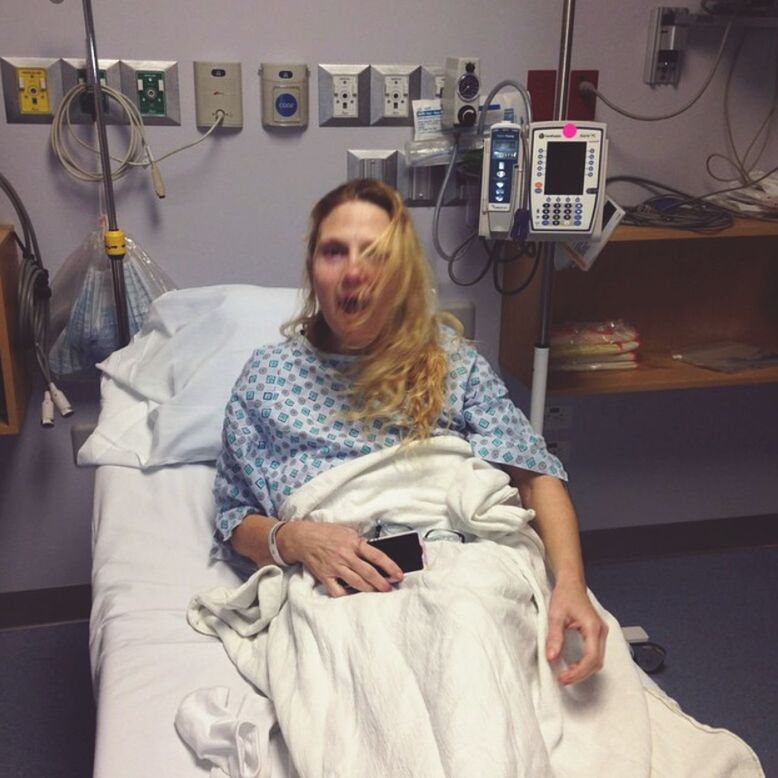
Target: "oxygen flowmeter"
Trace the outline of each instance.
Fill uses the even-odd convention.
[[[479,224],[479,235],[492,239],[507,239],[512,231],[515,213],[522,203],[524,189],[523,182],[523,143],[520,125],[512,122],[499,122],[492,125],[487,136],[484,140],[484,152],[482,170],[481,201]]]
[[[528,176],[530,208],[530,236],[536,240],[567,240],[584,236],[596,238],[600,233],[605,190],[607,151],[606,124],[591,122],[557,121],[532,123],[529,132],[530,151]]]

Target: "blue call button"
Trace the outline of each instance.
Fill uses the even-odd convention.
[[[281,93],[276,99],[275,103],[276,111],[282,116],[288,118],[294,115],[298,109],[298,102],[294,95],[287,93]]]

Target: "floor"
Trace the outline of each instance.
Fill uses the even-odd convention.
[[[761,757],[766,776],[778,776],[778,677],[773,640],[778,633],[778,547],[749,550],[591,564],[588,569],[589,585],[604,605],[625,625],[640,625],[667,650],[666,667],[653,678],[691,714],[707,724],[728,728],[744,738]],[[95,719],[89,672],[87,623],[82,622],[0,632],[0,770],[3,778],[85,778],[91,774]]]

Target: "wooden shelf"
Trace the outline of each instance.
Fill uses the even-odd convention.
[[[29,372],[18,344],[17,333],[18,309],[18,265],[12,227],[0,226],[0,435],[16,434],[21,430],[30,390]]]
[[[614,232],[611,238],[611,242],[643,241],[692,240],[718,238],[739,238],[769,236],[778,236],[778,222],[772,222],[761,220],[736,218],[732,227],[722,231],[705,233],[666,228],[656,228],[619,225]]]
[[[639,367],[632,371],[549,372],[548,394],[589,394],[654,391],[778,382],[778,368],[771,367],[728,374],[697,367],[672,359],[672,355],[690,347],[718,341],[739,341],[778,352],[778,223],[739,219],[731,230],[714,235],[620,226],[589,272],[571,269],[555,273],[552,322],[624,320],[635,326],[640,334]],[[503,298],[500,344],[500,365],[526,385],[531,385],[533,348],[539,330],[541,277],[539,273],[524,293],[513,298]],[[530,263],[527,259],[506,266],[505,285],[516,287],[529,271]]]

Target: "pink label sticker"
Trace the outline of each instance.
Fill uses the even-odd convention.
[[[574,137],[577,133],[577,128],[575,124],[571,123],[567,123],[563,128],[563,134],[566,138],[570,138]]]

